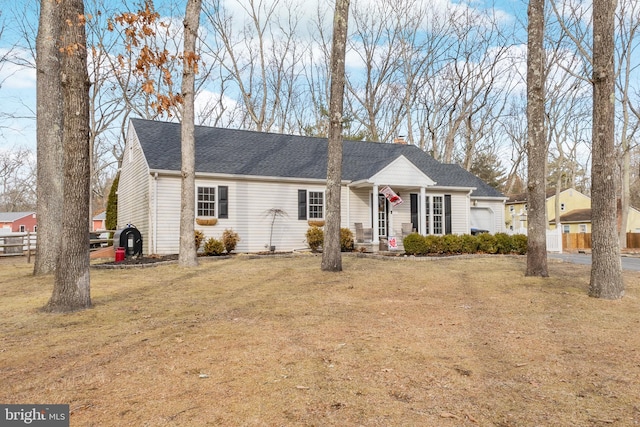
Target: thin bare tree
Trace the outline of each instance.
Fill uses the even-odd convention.
[[[331,86],[329,111],[330,121],[328,144],[327,167],[327,183],[326,187],[327,203],[327,210],[321,269],[325,271],[342,271],[341,244],[340,245],[341,203],[342,150],[343,140],[342,134],[343,118],[343,108],[345,84],[345,62],[350,0],[336,0],[331,61]]]
[[[196,247],[194,241],[195,205],[195,110],[194,102],[195,98],[195,77],[197,73],[199,56],[196,52],[196,43],[198,35],[202,0],[189,0],[186,7],[184,22],[184,40],[183,61],[182,94],[183,103],[181,127],[181,155],[182,159],[181,168],[181,199],[179,265],[183,267],[192,267],[198,264]]]
[[[546,241],[546,169],[548,144],[546,139],[545,124],[545,67],[544,44],[545,14],[544,15],[545,0],[529,0],[528,15],[527,96],[527,116],[528,134],[527,145],[528,177],[527,183],[528,195],[527,199],[528,205],[528,228],[527,261],[526,276],[533,276],[548,277]]]
[[[613,100],[615,96],[614,44],[615,8],[617,1],[605,0],[593,0],[593,73],[592,77],[593,93],[592,169],[592,189],[591,193],[592,213],[592,263],[589,295],[597,298],[618,299],[624,295],[624,284],[622,275],[619,240],[616,228],[616,198],[611,196],[616,195],[616,173],[615,126],[615,113]]]

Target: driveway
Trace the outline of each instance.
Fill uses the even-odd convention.
[[[591,254],[577,254],[565,253],[561,254],[553,253],[548,253],[548,258],[553,259],[560,259],[565,262],[569,262],[578,264],[589,265],[591,264]],[[640,271],[640,257],[634,256],[622,256],[621,258],[623,270],[636,271]]]

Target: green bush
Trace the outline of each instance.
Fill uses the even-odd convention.
[[[227,253],[230,253],[235,250],[237,244],[240,240],[239,236],[236,232],[231,229],[225,229],[222,235],[222,241],[224,248]]]
[[[496,253],[501,254],[508,254],[512,253],[513,249],[512,241],[511,236],[505,233],[497,233],[494,235],[495,239],[496,249]]]
[[[512,249],[516,254],[523,255],[527,253],[527,249],[528,241],[527,236],[523,234],[516,234],[511,236],[512,242]]]
[[[462,253],[462,240],[460,235],[449,234],[447,235],[441,236],[442,248],[443,253],[450,254],[458,254]]]
[[[496,254],[498,249],[497,250],[496,239],[494,235],[487,233],[481,233],[476,236],[478,243],[478,251],[483,253],[490,254]]]
[[[306,233],[306,237],[307,243],[310,248],[313,252],[317,252],[323,244],[324,238],[323,230],[316,226],[311,226]]]
[[[340,228],[340,243],[342,252],[350,252],[354,250],[354,239],[352,231],[348,228]]]
[[[195,230],[194,233],[195,242],[196,252],[200,249],[201,246],[203,241],[204,241],[205,237],[203,232],[199,230]]]
[[[478,252],[479,243],[475,235],[465,234],[460,237],[461,243],[461,252],[465,254],[474,254]]]
[[[405,252],[410,255],[422,255],[426,254],[426,249],[425,240],[423,236],[417,233],[412,233],[403,238],[403,244]]]
[[[204,242],[204,254],[208,256],[215,256],[222,255],[225,249],[223,242],[212,237]]]
[[[444,252],[443,242],[441,236],[429,235],[424,237],[425,243],[425,254],[440,254]]]

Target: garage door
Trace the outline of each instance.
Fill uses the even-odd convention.
[[[487,230],[491,233],[495,233],[495,226],[494,215],[493,211],[489,208],[471,207],[471,216],[470,218],[471,228],[475,228],[483,230]]]

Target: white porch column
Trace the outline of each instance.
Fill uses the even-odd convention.
[[[425,216],[426,208],[426,202],[425,204],[426,196],[426,191],[425,187],[421,187],[420,190],[419,209],[418,213],[419,219],[418,223],[419,225],[418,233],[421,235],[425,235],[427,233],[426,226],[426,214]]]
[[[378,185],[374,184],[373,187],[373,195],[372,200],[373,208],[372,212],[373,218],[373,232],[372,239],[374,244],[379,243],[379,231],[378,222],[379,218],[378,199],[379,189]]]

